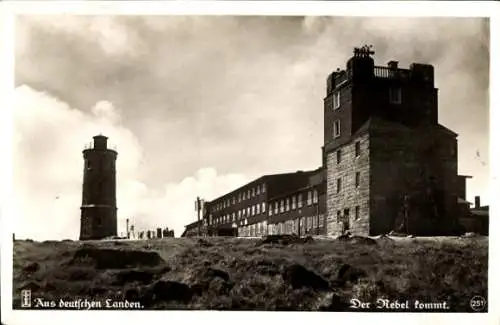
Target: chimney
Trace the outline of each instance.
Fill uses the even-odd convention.
[[[394,61],[392,60],[387,63],[387,64],[390,69],[394,70],[398,69],[398,61]]]
[[[478,209],[479,209],[481,205],[480,204],[480,196],[475,196],[475,208]]]

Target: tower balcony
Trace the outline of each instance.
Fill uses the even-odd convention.
[[[83,150],[91,150],[96,149],[94,142],[88,142],[84,144],[84,146]],[[117,145],[113,143],[109,143],[106,149],[108,150],[117,151]]]

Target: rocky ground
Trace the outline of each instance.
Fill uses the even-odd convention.
[[[261,239],[223,238],[173,238],[145,241],[105,241],[99,242],[57,241],[37,242],[15,240],[14,245],[13,274],[13,308],[20,308],[20,290],[30,288],[34,302],[38,296],[47,301],[85,299],[97,301],[105,300],[138,302],[143,309],[277,310],[352,311],[350,301],[354,298],[373,303],[378,299],[405,301],[446,302],[452,312],[471,312],[470,301],[473,296],[487,297],[488,237],[430,239],[412,238],[401,239],[386,237],[374,239],[359,237],[340,239],[272,237]]]

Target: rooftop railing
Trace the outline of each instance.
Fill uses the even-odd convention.
[[[388,67],[375,66],[374,69],[374,76],[378,78],[395,79],[409,79],[409,70],[405,69],[392,69]]]
[[[84,144],[84,150],[87,150],[94,149],[94,144],[93,142],[89,142]],[[110,145],[108,142],[107,146],[107,150],[108,149],[112,150],[117,151],[117,145],[112,143]]]

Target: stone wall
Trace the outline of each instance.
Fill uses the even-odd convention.
[[[331,151],[327,153],[327,198],[326,202],[327,216],[327,225],[326,229],[327,235],[331,235],[335,236],[340,234],[342,230],[342,223],[337,218],[338,211],[343,215],[345,209],[349,209],[349,228],[351,233],[355,234],[366,235],[369,231],[369,214],[370,172],[369,168],[370,158],[369,152],[370,148],[368,133],[362,135],[354,136],[352,140],[339,148],[341,151],[341,161],[337,165],[337,151]],[[355,143],[360,141],[360,153],[357,158],[355,154]],[[356,171],[360,173],[359,186],[355,186]],[[341,190],[337,194],[337,179],[341,179]],[[356,219],[356,207],[359,207],[359,214]]]
[[[433,128],[424,130],[412,129],[394,124],[384,125],[379,125],[370,131],[370,159],[371,177],[370,186],[372,197],[371,203],[370,234],[375,235],[396,229],[402,224],[406,225],[401,230],[415,234],[428,235],[440,233],[446,233],[446,228],[450,229],[454,227],[453,215],[457,213],[456,160],[456,140],[454,136]],[[430,194],[431,182],[435,190],[441,193],[438,199]],[[407,223],[403,223],[405,216],[404,199],[407,195]]]

